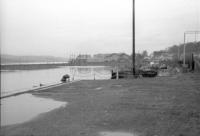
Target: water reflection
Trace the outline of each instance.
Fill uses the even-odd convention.
[[[33,118],[42,113],[47,112],[59,107],[64,106],[68,103],[64,102],[62,102],[53,100],[51,99],[41,98],[34,96],[30,94],[24,94],[15,97],[11,97],[4,99],[1,100],[1,126],[9,125],[14,124],[21,123],[27,121],[28,121]]]

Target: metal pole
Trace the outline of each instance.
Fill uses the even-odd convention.
[[[133,71],[133,75],[135,75],[135,0],[133,0],[133,16],[132,20],[133,18],[132,23],[133,23],[132,27],[132,31],[133,35],[132,34],[133,38],[132,36],[133,40],[132,38],[132,45],[133,43],[132,47],[133,45],[132,50],[132,59]]]

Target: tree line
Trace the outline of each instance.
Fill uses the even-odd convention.
[[[185,44],[185,48],[186,54],[192,54],[190,53],[200,54],[200,41],[198,42],[190,42]],[[177,54],[179,52],[181,55],[183,52],[184,48],[184,44],[179,44],[181,45],[174,45],[168,48],[167,51],[169,53],[173,54]]]

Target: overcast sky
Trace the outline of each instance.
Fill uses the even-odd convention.
[[[70,54],[87,53],[91,54],[100,53],[123,52],[130,54],[132,49],[132,0],[1,0],[1,53],[5,54],[22,55],[37,55],[66,56]],[[183,43],[183,35],[184,31],[193,30],[200,30],[200,0],[136,0],[136,52],[146,50],[149,52],[156,50],[164,49],[171,45]],[[194,36],[188,36],[187,41],[190,41],[194,40]],[[198,40],[200,40],[200,36],[198,36]]]

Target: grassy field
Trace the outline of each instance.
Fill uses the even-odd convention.
[[[127,132],[132,133],[136,136],[200,136],[200,74],[188,74],[170,77],[143,78],[124,80],[113,80],[91,81],[82,81],[50,89],[35,93],[33,94],[39,97],[43,97],[52,98],[56,100],[70,102],[66,107],[59,108],[47,113],[41,115],[35,119],[25,123],[17,125],[13,125],[1,128],[1,135],[4,136],[61,136],[98,136],[100,132],[106,131],[119,132]]]

